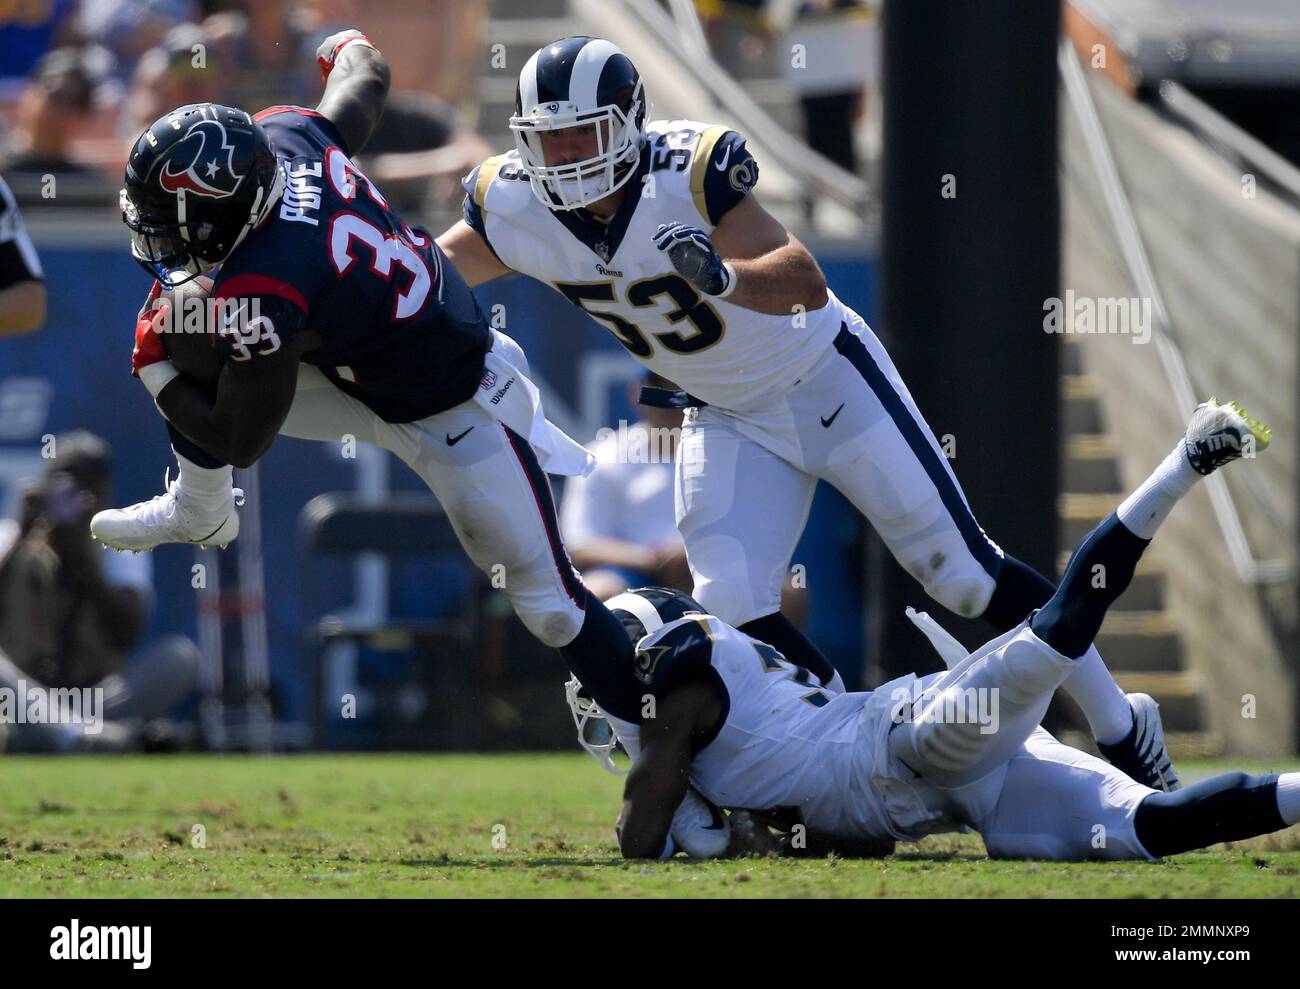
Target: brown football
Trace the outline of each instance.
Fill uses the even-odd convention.
[[[212,280],[201,276],[195,280],[164,293],[163,298],[171,307],[172,316],[162,337],[167,354],[179,370],[209,388],[215,389],[223,361],[213,342],[213,337],[207,332],[208,316],[207,308],[204,304],[212,285]]]

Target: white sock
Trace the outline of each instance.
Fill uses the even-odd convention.
[[[1125,738],[1132,728],[1133,718],[1132,709],[1125,695],[1105,665],[1093,644],[1079,661],[1076,669],[1064,683],[1063,688],[1082,710],[1088,722],[1094,738],[1099,744],[1112,744]]]
[[[1201,476],[1193,469],[1186,456],[1184,445],[1181,440],[1155,471],[1117,509],[1118,518],[1126,528],[1140,538],[1150,540],[1178,501],[1191,491]]]
[[[175,454],[179,469],[177,481],[177,493],[179,498],[200,509],[220,510],[228,505],[233,487],[233,468],[229,465],[211,469],[198,466],[179,454]]]
[[[1300,772],[1282,773],[1277,783],[1276,797],[1280,815],[1288,826],[1300,823]]]

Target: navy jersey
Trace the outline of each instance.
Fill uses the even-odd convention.
[[[213,286],[212,298],[229,300],[226,317],[218,328],[217,345],[226,361],[248,361],[272,353],[297,334],[310,331],[319,342],[302,360],[316,366],[339,387],[389,422],[412,422],[470,400],[481,378],[490,333],[473,295],[426,230],[406,226],[371,182],[356,168],[335,125],[315,111],[299,107],[272,107],[257,114],[288,176],[283,197],[275,211],[222,265]]]

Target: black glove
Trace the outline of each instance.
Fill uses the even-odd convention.
[[[660,225],[654,238],[655,246],[662,251],[666,251],[675,270],[701,292],[710,296],[726,296],[734,286],[734,272],[720,257],[706,233],[702,229],[679,222]]]

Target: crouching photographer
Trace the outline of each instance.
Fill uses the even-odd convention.
[[[153,595],[150,555],[119,554],[104,549],[90,538],[89,519],[99,507],[112,502],[112,454],[107,442],[89,432],[79,431],[56,437],[46,472],[21,498],[17,518],[0,537],[0,735],[10,751],[128,750],[164,741],[170,735],[161,719],[197,685],[199,658],[193,642],[181,636],[162,637],[132,657],[144,634]]]

